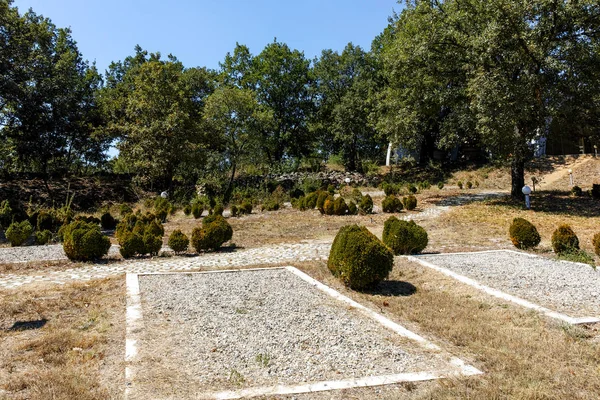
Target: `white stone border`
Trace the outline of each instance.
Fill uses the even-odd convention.
[[[541,306],[526,300],[482,284],[479,282],[466,276],[459,274],[451,270],[421,259],[417,256],[408,256],[407,259],[418,263],[428,268],[432,269],[493,296],[519,305],[523,307],[535,310],[551,318],[560,320],[569,324],[575,325],[582,324],[591,324],[600,323],[600,318],[592,317],[585,317],[577,318],[566,315]],[[429,256],[437,256],[441,257],[446,256],[481,254],[499,252],[508,252],[535,258],[540,256],[532,254],[510,250],[487,250],[489,251],[469,252],[449,253],[426,255]]]
[[[127,292],[126,343],[126,380],[125,399],[129,397],[133,388],[134,371],[131,365],[138,355],[137,334],[143,327],[139,282],[139,275],[207,274],[270,270],[277,269],[286,270],[331,296],[357,310],[368,317],[374,319],[399,335],[414,341],[426,349],[441,352],[441,348],[435,344],[381,315],[347,297],[318,281],[294,267],[279,267],[188,272],[164,272],[135,274],[129,272],[126,277]],[[448,362],[456,368],[455,372],[441,371],[429,371],[357,378],[344,380],[326,381],[295,385],[284,385],[257,387],[231,391],[211,392],[199,394],[197,398],[204,399],[217,399],[221,400],[263,396],[285,395],[354,388],[377,386],[407,382],[414,382],[454,377],[469,376],[484,374],[479,369],[467,364],[459,358],[452,356]]]

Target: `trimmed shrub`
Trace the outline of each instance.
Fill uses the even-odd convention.
[[[113,216],[109,213],[107,212],[102,215],[100,221],[101,219],[101,227],[106,230],[113,230],[116,228],[117,222]]]
[[[382,202],[382,208],[385,213],[391,213],[400,212],[403,208],[402,202],[395,196],[387,196]]]
[[[593,184],[591,192],[592,197],[596,199],[600,199],[600,184]]]
[[[358,208],[355,202],[354,201],[350,201],[348,204],[348,214],[351,215],[357,215],[358,213]]]
[[[352,192],[351,197],[354,202],[358,204],[362,199],[363,196],[361,191],[357,188],[354,188]]]
[[[186,216],[187,216],[191,215],[192,211],[192,206],[190,204],[186,204],[183,208],[183,211]]]
[[[398,194],[398,189],[395,185],[388,183],[383,183],[382,188],[386,196],[393,196]]]
[[[522,218],[515,218],[509,228],[509,236],[511,241],[516,248],[525,250],[536,247],[541,242],[541,238],[535,226],[528,221]]]
[[[457,180],[457,186],[460,188],[458,189],[463,189],[463,182],[459,180],[458,182]]]
[[[280,204],[274,200],[273,199],[269,199],[271,200],[268,200],[261,205],[261,210],[264,211],[275,211],[279,210],[280,206]]]
[[[334,215],[340,216],[345,215],[348,213],[348,207],[343,197],[339,197],[333,201],[333,211]]]
[[[155,236],[160,236],[161,238],[164,234],[164,228],[162,224],[155,219],[156,220],[153,220],[145,226],[144,230],[144,234],[149,233]]]
[[[199,219],[204,211],[204,208],[202,204],[198,202],[195,202],[192,206],[192,207],[191,211],[195,219]]]
[[[219,204],[217,204],[213,209],[213,214],[221,216],[223,215],[224,209],[223,205]]]
[[[238,217],[240,215],[238,207],[236,205],[232,205],[230,208],[230,212],[232,217]]]
[[[316,204],[316,208],[322,213],[324,213],[324,205],[325,201],[330,197],[329,193],[322,191],[324,192],[319,192]]]
[[[438,182],[437,186],[439,190],[442,190],[444,187],[444,183],[440,181],[441,182]]]
[[[120,245],[119,251],[123,258],[130,258],[138,254],[145,254],[145,247],[143,238],[141,235],[130,232],[126,232],[119,241]]]
[[[157,256],[162,247],[162,235],[160,236],[152,234],[149,230],[143,235],[144,250],[143,254],[149,254],[152,256]]]
[[[240,207],[240,213],[242,214],[249,215],[251,214],[253,210],[253,206],[251,202],[247,201],[243,201]]]
[[[406,254],[413,254],[420,253],[428,245],[428,235],[424,228],[418,225],[413,221],[407,221],[399,220],[392,215],[384,224],[383,237],[382,235],[383,243],[385,244],[393,251],[395,255]]]
[[[221,216],[216,216],[212,222],[205,224],[200,228],[200,227],[195,228],[192,233],[192,237],[191,241],[192,245],[196,250],[198,252],[210,250],[218,250],[223,244],[231,239],[233,234],[233,230],[227,221]]]
[[[366,289],[387,278],[393,267],[393,253],[364,226],[351,225],[340,228],[333,242],[328,262],[328,267],[332,274],[337,277],[347,286],[353,289]]]
[[[418,189],[413,183],[407,185],[407,188],[410,194],[411,192],[412,194],[417,193]]]
[[[371,214],[373,210],[373,201],[370,195],[368,194],[364,196],[363,196],[359,204],[359,209],[361,213],[366,214]]]
[[[327,187],[327,192],[329,192],[329,194],[333,195],[335,192],[335,186],[333,184],[329,184]]]
[[[579,242],[578,238],[572,229],[569,225],[564,224],[558,227],[554,232],[552,236],[552,243],[553,249],[556,254],[569,253],[575,250],[579,250]]]
[[[407,210],[413,210],[416,208],[417,204],[417,200],[415,196],[414,195],[410,195],[408,196],[403,198],[402,202],[404,206]]]
[[[4,200],[0,205],[0,225],[4,227],[8,227],[12,222],[13,216],[12,208],[11,208],[8,200]]]
[[[15,222],[11,223],[5,233],[6,238],[10,243],[12,247],[20,246],[26,242],[33,232],[33,228],[29,221],[23,221],[19,222]]]
[[[98,259],[106,255],[111,245],[109,239],[101,233],[100,228],[97,224],[80,221],[76,221],[67,225],[63,232],[63,248],[67,256],[70,260],[83,261]]]
[[[309,193],[305,198],[304,204],[305,204],[306,209],[314,209],[317,205],[317,201],[319,197],[319,193],[315,192],[311,193]]]
[[[38,245],[45,245],[49,243],[51,241],[52,237],[52,232],[48,230],[43,230],[45,231],[36,231],[35,234],[35,243]]]
[[[129,232],[133,231],[138,219],[135,214],[131,213],[126,215],[117,225],[115,233],[115,236],[120,243],[122,236]],[[60,230],[59,235],[60,237]]]
[[[579,197],[583,195],[583,190],[578,186],[576,185],[572,187],[571,191],[571,195],[575,197]]]
[[[168,245],[175,253],[179,254],[187,251],[189,244],[189,240],[187,236],[180,230],[175,230],[170,234],[168,241]]]
[[[592,242],[594,249],[595,254],[599,256],[600,258],[600,233],[598,233],[594,235]]]
[[[153,206],[154,212],[157,217],[162,222],[166,221],[167,216],[168,216],[173,208],[172,204],[165,198],[159,196],[155,198]]]
[[[335,206],[333,198],[330,196],[325,202],[323,208],[323,213],[326,215],[334,215],[335,211]]]
[[[473,183],[471,181],[467,181],[466,185],[467,189],[471,189],[473,187]]]

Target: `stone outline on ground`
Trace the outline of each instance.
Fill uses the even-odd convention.
[[[419,372],[367,377],[292,385],[263,386],[238,390],[221,391],[199,394],[196,398],[207,399],[234,399],[263,396],[285,395],[354,388],[377,386],[407,382],[414,382],[456,377],[482,375],[482,371],[466,363],[458,357],[451,356],[449,364],[456,368],[456,372],[438,371],[423,371]],[[442,348],[376,312],[343,295],[292,266],[280,267],[190,272],[185,272],[181,274],[197,274],[234,273],[265,270],[287,270],[301,279],[339,301],[358,311],[368,318],[372,318],[388,329],[401,336],[416,342],[420,346],[426,349],[441,352]],[[135,372],[131,365],[138,355],[137,334],[143,327],[143,320],[139,282],[139,275],[168,275],[179,274],[175,272],[158,272],[156,273],[128,273],[126,277],[127,293],[126,326],[126,384],[125,399],[132,395]]]
[[[455,272],[447,268],[442,267],[421,259],[417,256],[407,256],[406,258],[410,261],[416,262],[426,267],[442,273],[443,274],[495,297],[514,303],[526,308],[534,310],[554,319],[557,319],[572,325],[589,324],[600,323],[600,318],[592,317],[583,317],[577,318],[552,310],[529,301],[483,284],[473,279]],[[510,250],[485,250],[487,251],[469,252],[463,252],[440,254],[436,254],[436,256],[453,255],[451,256],[459,255],[480,254],[502,252],[508,252],[535,258],[540,256],[532,254]]]

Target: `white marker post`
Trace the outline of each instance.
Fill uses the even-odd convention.
[[[568,172],[569,172],[570,180],[570,186],[573,186],[574,184],[573,177],[573,173],[572,169],[569,169]]]
[[[522,188],[522,192],[525,196],[525,205],[527,209],[530,209],[531,203],[530,205],[530,200],[531,188],[527,185],[526,185]]]

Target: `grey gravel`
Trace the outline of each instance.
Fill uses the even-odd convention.
[[[549,259],[541,257],[532,257],[526,254],[500,250],[486,253],[471,253],[431,255],[419,256],[420,259],[469,277],[491,287],[523,298],[545,307],[576,317],[595,316],[600,316],[600,271],[594,269],[589,265]]]
[[[287,384],[448,368],[441,356],[428,353],[413,342],[406,340],[355,310],[336,300],[284,269],[267,269],[259,271],[244,271],[229,273],[155,275],[140,276],[140,285],[144,331],[139,354],[148,363],[137,366],[148,382],[160,381],[161,370],[177,376],[187,385],[215,390],[264,385]]]
[[[57,244],[53,245],[44,245],[13,247],[6,247],[0,248],[0,263],[16,263],[42,261],[49,261],[66,260],[67,258],[65,253],[64,253],[62,244]],[[119,247],[114,245],[109,250],[109,257],[118,256],[119,252]]]

